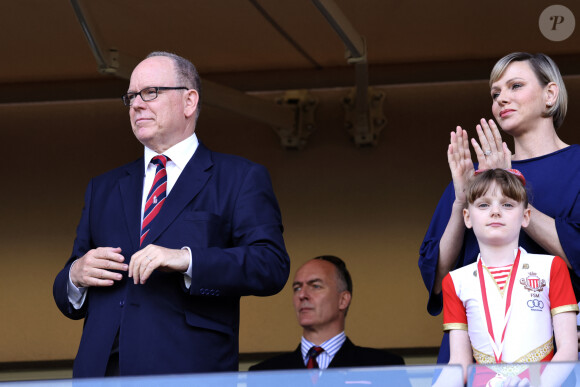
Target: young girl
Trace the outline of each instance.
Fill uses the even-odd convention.
[[[576,314],[578,310],[566,265],[559,256],[529,254],[518,245],[520,230],[530,223],[530,214],[524,176],[517,170],[492,169],[484,171],[476,171],[466,190],[467,207],[463,211],[465,225],[473,230],[479,244],[480,252],[476,262],[451,272],[443,279],[444,321],[444,330],[450,331],[450,364],[461,364],[465,370],[474,358],[478,364],[486,364],[492,370],[491,375],[477,375],[497,382],[516,377],[524,378],[527,365],[498,363],[526,363],[544,361],[577,361]],[[554,349],[554,336],[556,341],[557,353]]]

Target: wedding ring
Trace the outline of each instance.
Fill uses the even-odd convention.
[[[486,156],[490,156],[492,154],[491,150],[486,150],[488,151],[485,151],[484,155]]]

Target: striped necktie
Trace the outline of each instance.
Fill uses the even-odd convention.
[[[166,164],[169,159],[163,155],[152,157],[151,163],[156,165],[156,171],[153,183],[147,197],[143,217],[140,241],[141,246],[150,229],[150,225],[152,221],[157,215],[162,207],[166,197],[167,181]]]
[[[320,368],[316,359],[324,350],[322,347],[316,346],[314,346],[309,349],[307,356],[308,354],[308,361],[306,367],[309,369],[316,368]]]

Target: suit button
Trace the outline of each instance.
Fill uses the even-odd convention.
[[[215,295],[218,296],[219,296],[220,292],[219,290],[216,290]]]
[[[200,289],[200,294],[205,295],[205,289],[201,288]]]
[[[215,294],[215,290],[211,289],[213,290],[210,290],[210,295],[214,296]]]
[[[125,301],[123,300],[122,299],[119,303],[120,307],[124,307]]]

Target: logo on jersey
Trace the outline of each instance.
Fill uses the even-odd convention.
[[[542,311],[544,305],[543,301],[542,301],[538,299],[531,299],[527,301],[527,306],[533,311]]]
[[[525,289],[531,292],[541,292],[546,285],[546,280],[542,279],[534,272],[529,272],[527,277],[525,279],[523,278],[520,279],[520,284],[524,285]]]

